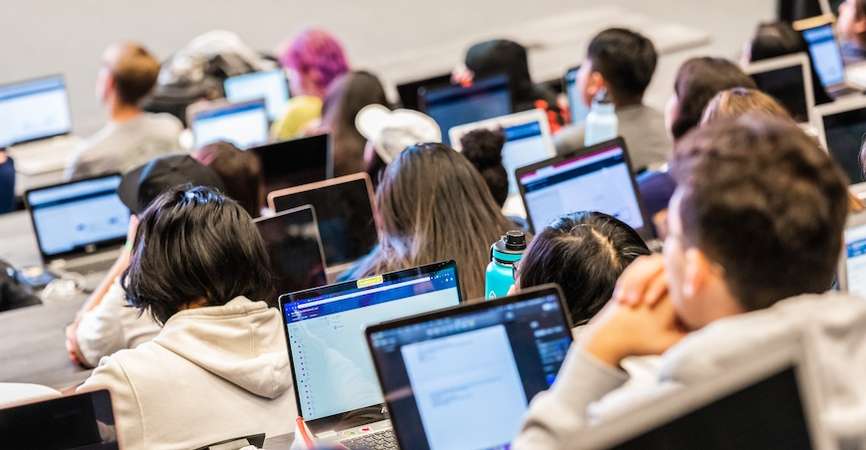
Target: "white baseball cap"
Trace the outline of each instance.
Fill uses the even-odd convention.
[[[355,125],[360,134],[370,142],[381,159],[387,164],[394,160],[403,150],[412,145],[420,143],[441,142],[441,131],[437,123],[430,117],[418,111],[403,109],[391,110],[382,105],[376,104],[366,106],[360,110],[355,119]]]

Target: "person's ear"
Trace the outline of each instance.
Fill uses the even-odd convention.
[[[605,88],[605,81],[602,75],[598,71],[593,71],[589,76],[587,83],[587,93],[590,98],[594,98],[599,91]]]
[[[706,288],[711,281],[714,274],[714,267],[712,263],[703,252],[693,247],[686,250],[684,261],[683,286],[683,295],[687,298],[695,298],[702,290]]]
[[[859,35],[866,34],[866,17],[865,17],[858,19],[853,23],[852,27],[852,31],[853,31]]]

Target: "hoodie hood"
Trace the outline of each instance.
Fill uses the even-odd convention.
[[[244,297],[238,297],[221,306],[197,308],[181,311],[170,318],[153,342],[173,352],[209,372],[256,395],[272,399],[277,398],[291,388],[292,377],[278,310],[269,307],[265,302],[254,302]]]

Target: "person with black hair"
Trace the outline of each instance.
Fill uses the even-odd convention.
[[[609,28],[597,34],[589,44],[586,57],[578,72],[576,87],[585,106],[590,107],[594,97],[602,90],[606,90],[613,100],[618,120],[618,132],[628,144],[633,167],[637,171],[665,163],[673,146],[664,126],[664,116],[660,111],[643,104],[643,96],[653,77],[657,62],[657,53],[652,41],[639,33],[624,28]],[[564,128],[555,135],[556,149],[561,154],[584,147],[584,123],[577,123]]]
[[[267,250],[248,213],[237,203],[211,188],[186,185],[166,190],[142,213],[132,248],[131,263],[121,279],[130,304],[162,325],[160,333],[151,341],[103,359],[79,391],[106,388],[111,392],[118,434],[125,449],[196,448],[222,440],[261,433],[274,436],[291,432],[296,411],[291,386],[292,380],[278,310],[262,300],[273,298]]]
[[[460,140],[463,154],[482,176],[495,200],[500,207],[504,205],[508,196],[508,179],[507,172],[502,163],[502,152],[505,142],[505,135],[501,130],[475,129],[462,136]]]

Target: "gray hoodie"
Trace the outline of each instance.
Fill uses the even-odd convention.
[[[642,385],[640,389],[626,389],[622,387],[628,378],[624,372],[608,367],[576,347],[572,349],[553,387],[533,400],[521,433],[513,444],[516,450],[532,449],[536,450],[564,448],[577,443],[580,435],[589,425],[675,388],[708,379],[747,359],[760,357],[761,344],[803,334],[819,360],[821,415],[828,429],[845,447],[856,448],[866,443],[866,366],[866,301],[837,294],[797,297],[780,302],[768,309],[740,315],[720,320],[690,335],[663,355],[655,386]]]
[[[80,390],[104,387],[110,389],[122,447],[127,450],[190,449],[236,437],[264,432],[271,436],[292,432],[296,413],[295,402],[291,388],[291,373],[278,310],[239,296],[223,306],[184,310],[171,317],[154,340],[129,350],[123,350],[101,360],[100,364]]]

